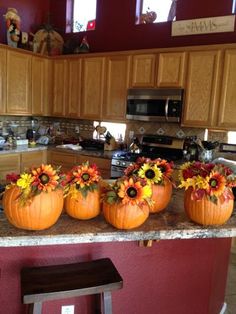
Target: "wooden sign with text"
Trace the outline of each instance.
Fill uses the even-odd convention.
[[[176,21],[172,22],[172,31],[171,35],[174,36],[192,35],[197,34],[219,33],[222,32],[232,32],[234,31],[235,19],[235,15],[230,15],[228,16],[213,17],[205,18],[201,18],[197,19],[187,20]]]

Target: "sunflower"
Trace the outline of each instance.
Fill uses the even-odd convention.
[[[98,182],[100,178],[98,170],[96,166],[95,165],[91,165],[91,167],[88,162],[78,166],[72,170],[73,182],[74,183],[75,183],[81,188],[87,187],[93,184]]]
[[[224,191],[226,183],[226,181],[225,177],[218,172],[212,171],[212,172],[208,178],[207,176],[208,185],[209,183],[207,193],[212,196],[212,195],[216,196],[220,196]]]
[[[49,192],[55,189],[59,183],[59,181],[58,183],[59,177],[56,170],[53,169],[51,165],[46,165],[42,164],[41,167],[37,168],[32,170],[32,177],[33,179],[32,186],[36,187],[38,191],[44,191]]]
[[[173,171],[173,164],[168,162],[166,161],[168,160],[162,159],[157,159],[156,162],[156,164],[161,171],[164,176],[170,178]]]
[[[148,185],[143,186],[140,180],[136,181],[132,178],[130,178],[125,180],[124,179],[123,183],[120,183],[120,187],[118,191],[118,196],[122,199],[122,203],[125,204],[129,203],[129,204],[133,205],[137,204],[138,205],[144,202],[145,199],[150,198],[152,193],[151,189],[152,188]]]
[[[143,178],[148,182],[146,183],[151,184],[158,183],[162,178],[162,172],[158,167],[156,164],[151,164],[145,163],[140,169],[138,172],[139,177]]]

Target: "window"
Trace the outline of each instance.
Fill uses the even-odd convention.
[[[137,23],[140,24],[156,23],[160,22],[171,21],[175,20],[176,12],[176,6],[177,0],[146,0],[140,1],[142,0],[136,0],[136,13],[138,17],[137,19]]]
[[[67,0],[67,19],[66,32],[80,32],[85,31],[94,30],[96,26],[96,14],[97,0]]]
[[[126,124],[124,123],[118,123],[106,122],[102,122],[94,121],[93,125],[94,125],[95,129],[97,126],[101,126],[106,128],[116,140],[121,141],[123,141],[125,137],[126,128]],[[93,134],[93,138],[98,140],[99,136],[96,130],[95,130]]]
[[[228,144],[236,144],[236,132],[234,131],[229,131],[227,135],[228,135]]]

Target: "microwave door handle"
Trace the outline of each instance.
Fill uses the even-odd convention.
[[[168,114],[169,102],[169,98],[166,99],[165,108],[165,116],[167,122],[168,120]]]

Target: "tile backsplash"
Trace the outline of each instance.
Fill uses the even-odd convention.
[[[4,116],[0,116],[0,134],[5,135],[9,132],[10,129],[17,132],[17,136],[19,136],[23,139],[25,138],[27,129],[32,127],[32,123],[35,129],[37,129],[41,126],[52,128],[55,133],[60,137],[81,136],[85,138],[92,138],[94,129],[93,122],[89,120],[71,119],[62,118],[44,117]],[[182,127],[178,124],[172,123],[141,122],[142,121],[128,121],[126,131],[126,141],[129,141],[129,135],[132,130],[135,136],[140,137],[144,134],[152,134],[167,135],[182,138],[195,135],[203,140],[204,136],[205,130],[201,128],[190,128]],[[221,131],[208,131],[208,140],[223,142],[227,142],[227,132]]]

